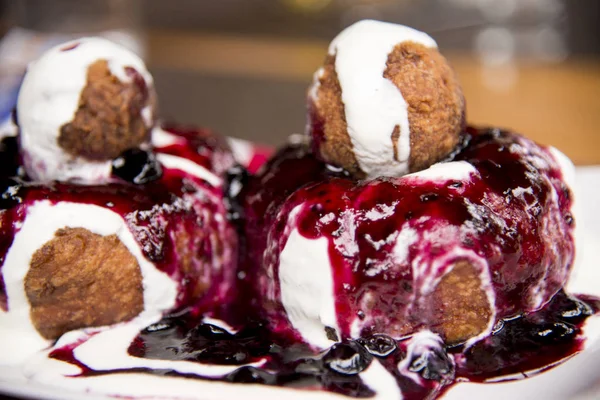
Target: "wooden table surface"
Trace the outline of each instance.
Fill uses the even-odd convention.
[[[158,71],[157,82],[161,104],[170,117],[213,127],[223,133],[274,144],[280,143],[286,135],[303,130],[304,112],[304,90],[326,54],[327,46],[326,42],[262,37],[221,36],[177,31],[155,31],[148,34],[148,59],[151,69]],[[486,67],[471,55],[451,54],[445,53],[461,79],[467,103],[468,120],[475,124],[509,127],[543,143],[554,145],[571,157],[576,164],[600,164],[600,60],[569,60],[564,62],[544,64],[518,60],[513,65],[501,67]],[[238,100],[241,95],[257,100]]]

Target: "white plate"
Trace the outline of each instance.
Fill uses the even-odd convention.
[[[475,399],[498,400],[502,399],[521,400],[537,398],[547,400],[571,399],[588,400],[600,398],[600,317],[591,317],[584,327],[584,333],[587,339],[584,351],[553,369],[524,380],[485,384],[461,383],[454,386],[442,397],[446,400]],[[600,259],[600,213],[596,212],[600,201],[600,166],[598,167],[582,167],[577,169],[576,207],[579,208],[577,231],[578,250],[576,266],[568,287],[569,293],[582,293],[600,296],[600,270],[597,266]],[[190,388],[196,399],[209,400],[228,398],[278,399],[286,396],[286,400],[310,398],[346,398],[326,393],[306,392],[290,389],[269,388],[258,385],[234,385],[219,383],[202,383],[202,390],[196,390],[190,386],[192,380],[169,378],[168,382],[159,377],[146,376],[140,383],[145,390],[147,398],[157,398],[150,394],[160,392],[159,388],[169,385],[169,391],[177,392],[177,388],[181,389],[179,398],[190,398],[181,394]],[[52,380],[40,383],[26,379],[23,368],[13,368],[0,367],[0,393],[39,399],[80,399],[85,392],[85,398],[96,399],[107,399],[107,396],[89,393],[82,388],[69,390],[52,386]],[[120,385],[122,377],[113,381],[114,385]]]

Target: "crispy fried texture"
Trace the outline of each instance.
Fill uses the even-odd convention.
[[[328,55],[323,66],[323,72],[320,78],[320,85],[318,91],[318,99],[312,108],[317,114],[316,118],[323,122],[322,126],[323,132],[318,133],[323,136],[319,139],[318,156],[322,159],[333,164],[344,168],[355,175],[365,176],[358,165],[347,129],[347,124],[345,116],[344,104],[341,99],[342,92],[335,68],[335,56]]]
[[[390,134],[390,144],[396,152],[396,144],[401,135],[410,134],[411,151],[409,161],[409,168],[411,172],[424,169],[446,157],[457,146],[465,121],[465,102],[458,79],[444,57],[435,49],[411,42],[405,42],[396,46],[388,56],[384,77],[393,82],[399,89],[408,105],[408,115],[410,132],[400,132],[400,127],[396,126]],[[336,73],[334,56],[329,55],[325,61],[320,79],[316,103],[310,105],[311,112],[317,114],[310,117],[308,131],[318,143],[317,150],[319,157],[326,161],[344,168],[359,178],[363,178],[365,174],[359,167],[348,132],[341,87]],[[322,131],[316,133],[317,125]]]
[[[35,252],[32,258],[29,272],[25,278],[25,291],[31,306],[31,318],[36,328],[45,338],[54,339],[66,332],[77,328],[107,325],[131,319],[144,310],[142,277],[138,262],[116,235],[101,236],[82,228],[65,228],[57,231],[54,237]]]
[[[419,171],[446,157],[458,144],[461,131],[464,126],[465,110],[464,98],[457,77],[444,57],[434,48],[429,48],[413,42],[406,42],[397,45],[388,57],[387,67],[383,75],[395,84],[400,90],[409,108],[410,142],[411,150],[409,165],[411,171]]]
[[[487,327],[492,316],[492,310],[485,292],[481,286],[482,282],[476,269],[468,261],[458,261],[451,271],[443,277],[430,299],[431,311],[431,319],[429,323],[429,329],[442,335],[448,344],[453,344],[463,342],[483,332]]]
[[[438,334],[444,339],[446,344],[460,344],[481,333],[487,328],[493,313],[477,269],[467,261],[461,260],[454,264],[450,271],[444,275],[432,293],[420,299],[414,304],[414,308],[409,308],[407,315],[400,315],[392,316],[383,314],[383,319],[375,318],[375,323],[371,329],[372,333],[385,332],[394,337],[404,337],[426,329]],[[387,296],[383,293],[381,298],[376,301],[376,297],[367,297],[367,301],[360,304],[366,315],[381,315],[380,302],[389,303],[408,304],[413,294],[413,286],[398,286],[398,293]]]
[[[145,124],[141,114],[142,109],[149,104],[154,108],[155,96],[154,92],[149,93],[148,89],[140,75],[132,70],[132,82],[124,83],[111,73],[106,60],[99,60],[88,67],[87,84],[81,93],[78,109],[73,120],[61,127],[58,143],[65,151],[74,156],[79,156],[92,160],[107,160],[115,158],[124,151],[138,146],[149,139],[150,130]]]

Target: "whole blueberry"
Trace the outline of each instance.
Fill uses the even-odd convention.
[[[366,369],[370,364],[372,360],[372,357],[366,349],[356,342],[350,342],[346,343],[340,343],[334,344],[323,358],[324,365],[331,370],[344,375],[355,375]]]
[[[385,357],[395,352],[398,348],[396,341],[390,337],[382,334],[375,334],[371,336],[366,338],[360,339],[360,343],[373,355],[377,357]]]
[[[234,221],[240,221],[243,217],[243,208],[240,197],[244,188],[249,180],[248,170],[239,164],[232,167],[227,171],[225,189],[224,187],[225,195],[225,205],[227,209],[227,215],[229,220]]]
[[[162,176],[162,168],[160,164],[157,160],[155,154],[149,151],[145,151],[140,149],[131,149],[126,151],[112,161],[112,174],[126,181],[136,184],[145,184],[158,179]]]
[[[408,369],[413,372],[419,373],[424,379],[437,381],[441,381],[452,377],[454,373],[454,366],[452,361],[444,350],[436,347],[423,352],[414,354]]]
[[[146,327],[142,332],[142,334],[151,335],[165,335],[170,334],[177,330],[181,325],[176,319],[172,318],[164,318],[159,321]]]

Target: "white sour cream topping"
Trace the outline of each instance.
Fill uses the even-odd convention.
[[[228,383],[135,373],[119,374],[110,374],[96,377],[74,378],[80,371],[78,367],[48,357],[50,350],[39,354],[31,359],[23,368],[23,375],[31,382],[68,390],[65,394],[89,392],[108,395],[127,396],[134,398],[156,397],[173,399],[178,398],[202,399],[235,398],[242,396],[249,399],[276,400],[281,398],[302,400],[311,399],[322,399],[326,400],[345,399],[348,397],[329,392],[270,386],[255,384],[236,385]],[[125,323],[110,328],[90,329],[70,332],[62,337],[55,347],[79,343],[73,352],[76,359],[96,371],[108,371],[121,369],[144,368],[171,370],[184,374],[219,378],[237,369],[243,365],[216,365],[180,360],[164,360],[135,357],[128,354],[130,343],[145,326],[143,322],[138,320]],[[359,375],[364,383],[376,393],[374,399],[389,400],[401,400],[402,396],[394,376],[383,367],[378,360],[373,360],[371,365]],[[204,318],[205,322],[227,327],[223,321]],[[264,359],[246,365],[261,367],[264,363]]]
[[[173,134],[165,130],[161,126],[157,126],[152,129],[152,134],[151,141],[153,146],[158,149],[166,147],[173,145],[182,144],[186,143],[185,139],[179,136]]]
[[[228,136],[227,141],[234,156],[234,159],[242,165],[244,166],[248,166],[252,160],[253,152],[253,146],[251,142],[241,139],[229,137]]]
[[[333,341],[328,338],[325,330],[326,326],[332,328],[338,332],[337,316],[335,306],[334,284],[328,250],[328,239],[324,237],[317,239],[307,239],[295,227],[288,238],[285,246],[280,255],[279,276],[282,303],[292,325],[308,343],[319,348],[326,348],[332,345]]]
[[[469,181],[472,174],[478,174],[478,172],[473,165],[465,161],[455,161],[451,162],[445,162],[433,164],[428,168],[405,176],[406,179],[412,178],[424,181],[431,181],[435,182],[452,180],[463,181]]]

